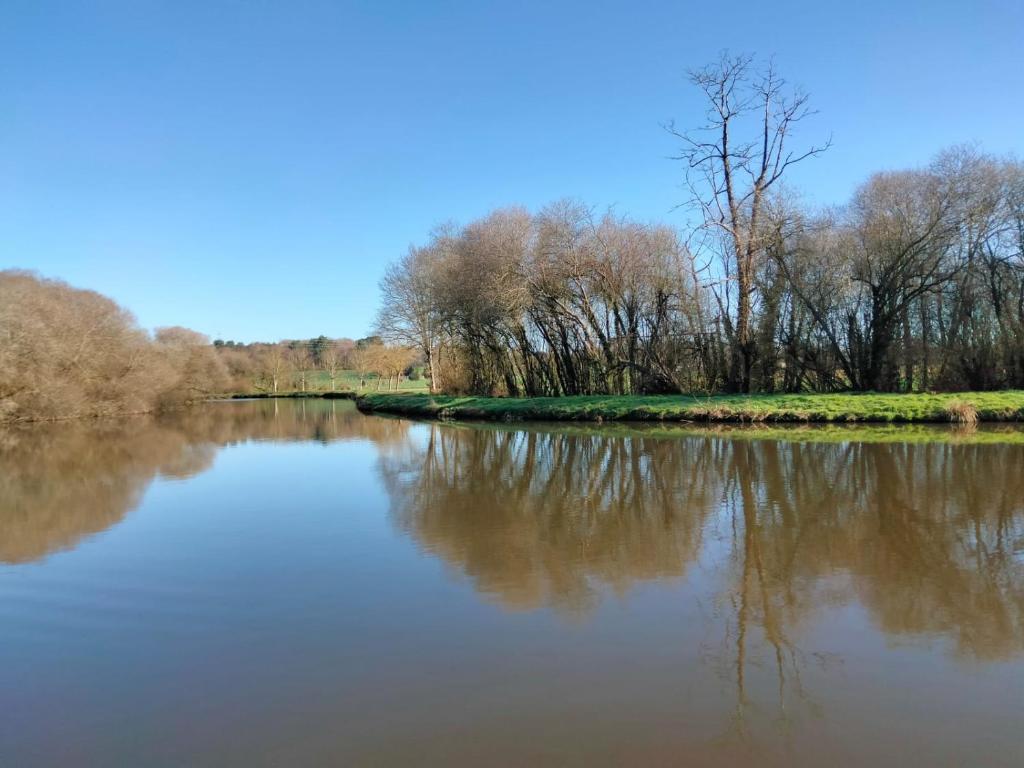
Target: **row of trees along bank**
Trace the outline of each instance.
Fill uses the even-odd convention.
[[[0,422],[58,419],[156,411],[230,393],[253,394],[356,387],[380,389],[398,388],[405,377],[418,374],[416,350],[386,345],[374,337],[360,340],[316,338],[311,340],[245,344],[215,341],[183,327],[157,328],[152,334],[140,328],[131,314],[107,297],[27,272],[10,270],[0,272]],[[356,380],[340,378],[347,368],[355,372]]]
[[[182,327],[161,328],[151,334],[139,328],[133,316],[110,299],[91,291],[76,289],[60,281],[43,279],[28,272],[0,270],[0,420],[35,420],[145,412],[189,402],[223,390],[227,383],[224,367],[206,337]]]
[[[691,75],[707,104],[706,124],[693,132],[670,129],[679,142],[694,227],[684,236],[671,227],[593,211],[579,202],[558,202],[535,214],[519,208],[502,209],[462,227],[444,226],[390,267],[382,281],[378,331],[384,339],[420,350],[434,389],[481,394],[552,395],[612,393],[972,389],[1024,387],[1024,164],[961,146],[941,152],[927,167],[872,174],[845,205],[815,211],[782,184],[790,168],[825,152],[829,143],[794,148],[794,129],[811,113],[806,96],[788,87],[771,68],[758,72],[751,58],[726,58]]]
[[[335,339],[322,336],[308,340],[291,340],[273,343],[258,342],[246,344],[216,339],[213,344],[228,373],[231,391],[235,393],[275,393],[299,391],[362,389],[388,390],[401,387],[403,380],[419,378],[419,355],[414,348],[385,344],[376,336],[355,340],[347,338]]]

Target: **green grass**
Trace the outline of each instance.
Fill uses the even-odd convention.
[[[360,391],[373,392],[377,385],[377,378],[375,374],[371,374],[366,377],[366,389],[359,390],[360,379],[358,373],[350,370],[339,372],[335,382],[335,391]],[[330,379],[326,372],[319,370],[307,372],[307,387],[312,390],[325,391],[330,390]],[[397,391],[404,392],[427,392],[429,388],[429,382],[423,378],[416,380],[403,379],[399,386]],[[388,383],[385,379],[380,386],[386,387]]]
[[[362,410],[426,418],[504,421],[660,421],[727,422],[934,423],[954,421],[957,410],[974,410],[979,421],[1024,421],[1024,391],[1002,391],[935,394],[886,394],[870,393],[691,396],[585,396],[538,398],[498,398],[420,394],[368,393],[357,398]]]
[[[336,376],[333,389],[328,374],[321,370],[311,370],[306,373],[306,392],[301,392],[298,388],[298,380],[288,380],[281,384],[276,394],[267,392],[253,393],[228,393],[233,397],[300,397],[304,396],[317,397],[329,392],[340,393],[372,393],[376,391],[378,377],[372,373],[365,378],[366,387],[360,387],[360,378],[357,372],[348,370],[342,371]],[[429,391],[429,382],[421,378],[417,380],[404,379],[392,392],[423,393]],[[385,379],[381,384],[381,393],[385,392],[388,383]]]

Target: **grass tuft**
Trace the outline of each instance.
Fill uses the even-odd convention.
[[[953,400],[945,405],[945,411],[948,417],[949,421],[960,424],[973,424],[977,423],[979,419],[977,409],[971,404],[962,400]]]

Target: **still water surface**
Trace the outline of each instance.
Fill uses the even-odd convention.
[[[854,431],[837,443],[761,439],[711,432],[654,433],[639,429],[436,425],[361,415],[346,401],[214,403],[169,417],[69,423],[0,432],[0,764],[13,766],[576,765],[1024,765],[1024,444],[863,442]]]

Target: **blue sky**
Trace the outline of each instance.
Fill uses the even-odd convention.
[[[681,127],[700,122],[702,107],[684,72],[715,59],[721,49],[774,56],[781,73],[810,92],[820,114],[801,129],[807,141],[833,136],[834,147],[791,179],[812,203],[842,202],[871,171],[921,164],[947,144],[972,142],[993,153],[1021,152],[1024,130],[1024,4],[1018,0],[903,2],[472,2],[146,1],[77,3],[6,0],[0,6],[0,267],[23,267],[110,295],[135,313],[144,327],[182,324],[215,336],[241,340],[366,335],[376,307],[376,284],[385,266],[442,221],[468,221],[496,207],[518,203],[534,209],[565,196],[682,226],[680,168],[667,158],[676,146],[660,125],[674,118]]]

